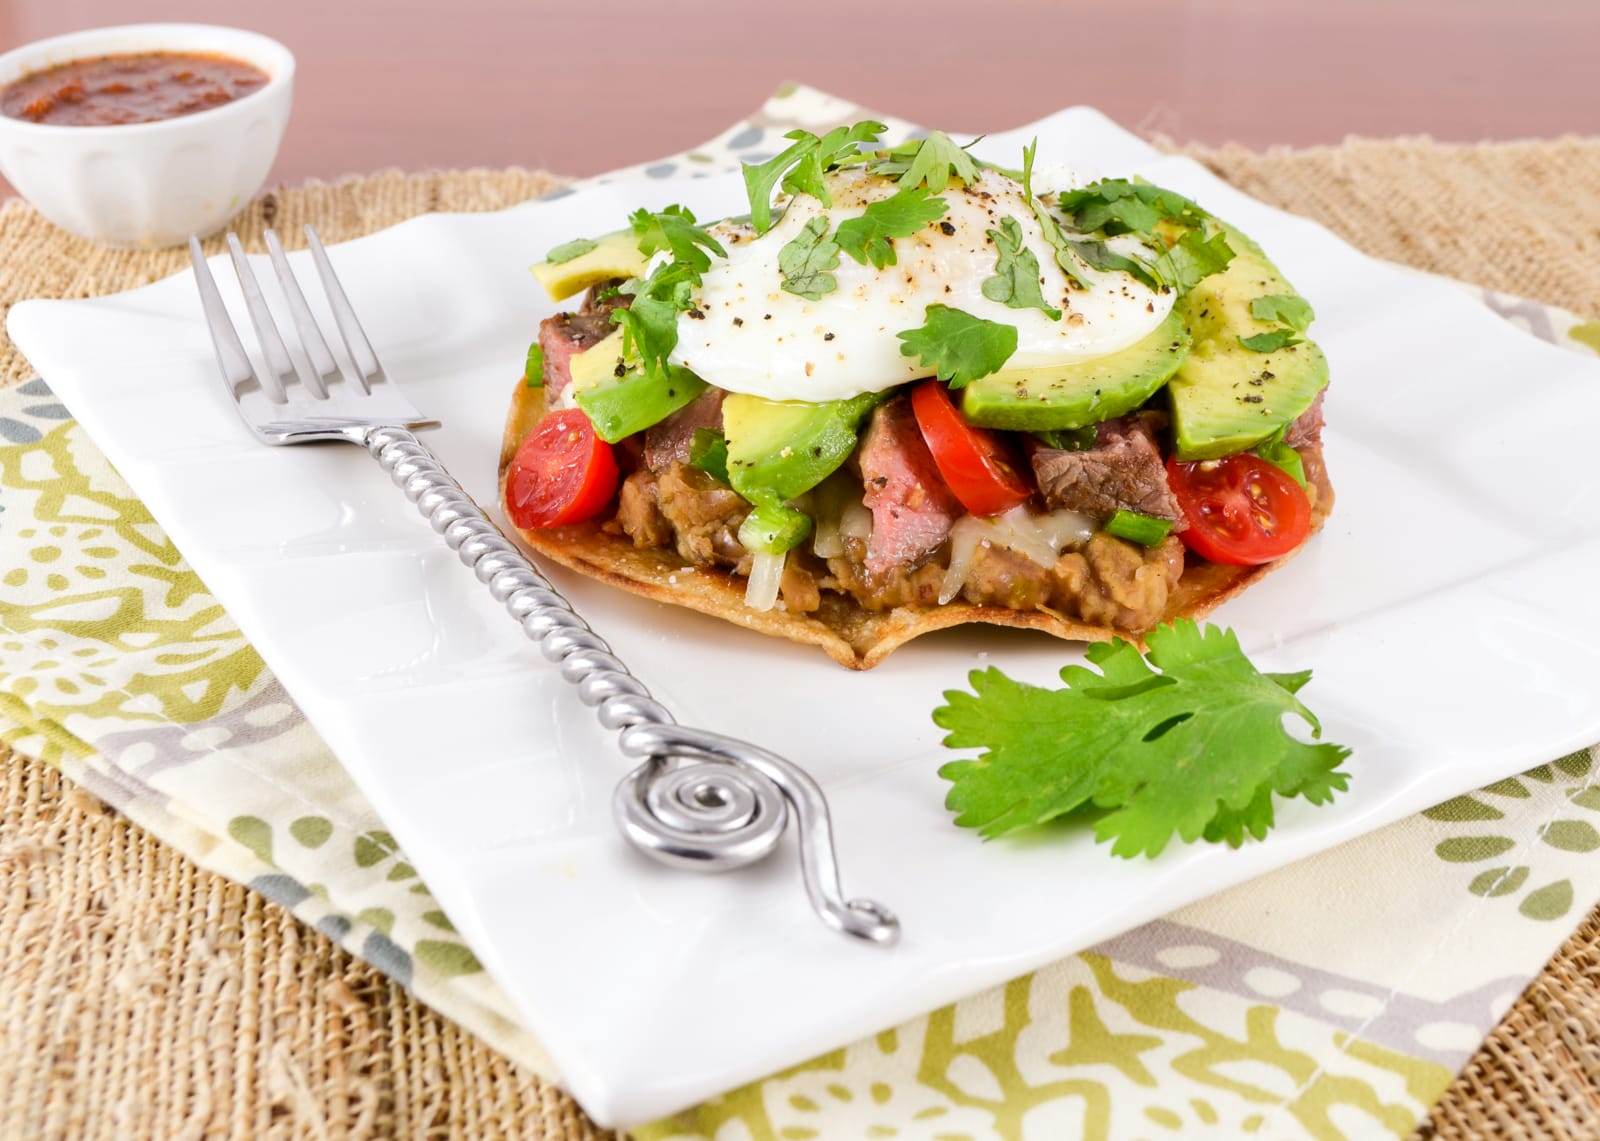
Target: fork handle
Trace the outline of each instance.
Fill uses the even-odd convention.
[[[552,585],[486,515],[413,432],[400,426],[352,428],[349,438],[363,445],[461,559],[562,673],[606,728],[618,730],[622,752],[643,762],[620,783],[613,798],[614,817],[625,837],[646,855],[675,866],[715,872],[747,865],[775,850],[792,812],[796,816],[802,873],[811,906],[825,925],[853,937],[885,946],[898,940],[899,922],[889,909],[870,899],[846,899],[841,888],[828,806],[820,786],[799,766],[763,748],[716,733],[680,726]]]

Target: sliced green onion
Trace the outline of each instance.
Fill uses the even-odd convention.
[[[762,503],[756,504],[741,526],[738,533],[739,542],[749,551],[770,554],[786,552],[801,543],[810,532],[812,525],[811,517],[782,503]]]
[[[1119,509],[1103,527],[1107,533],[1148,547],[1156,545],[1163,541],[1172,530],[1173,524],[1169,521],[1125,510]]]
[[[714,429],[702,427],[695,429],[689,448],[689,464],[724,483],[729,483],[728,466],[728,450],[725,436]]]
[[[524,376],[527,386],[533,388],[543,387],[544,357],[543,350],[537,339],[530,346],[527,353]]]

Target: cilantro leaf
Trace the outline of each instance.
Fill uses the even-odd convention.
[[[592,239],[584,238],[579,238],[557,245],[548,252],[545,260],[551,264],[562,264],[572,260],[597,248],[598,242]]]
[[[695,224],[695,216],[686,208],[679,205],[669,205],[663,211],[653,213],[641,207],[630,216],[629,222],[637,237],[640,251],[648,257],[664,249],[670,251],[674,261],[690,266],[698,275],[710,269],[709,251],[726,258],[726,249],[705,230]]]
[[[1086,653],[1095,670],[1075,665],[1061,671],[1066,689],[1046,689],[1014,681],[992,668],[970,674],[971,691],[951,690],[934,716],[950,749],[982,749],[979,758],[948,762],[939,773],[952,784],[945,801],[958,823],[992,837],[1080,810],[1099,809],[1094,832],[1117,856],[1158,855],[1174,837],[1241,843],[1246,834],[1261,837],[1274,823],[1272,796],[1301,796],[1318,805],[1346,787],[1349,776],[1338,767],[1350,753],[1346,747],[1323,741],[1304,743],[1283,730],[1285,713],[1302,720],[1313,738],[1321,738],[1321,725],[1295,694],[1310,674],[1262,674],[1245,657],[1233,632],[1183,619],[1150,632],[1148,662],[1125,640],[1091,646]]]
[[[1306,332],[1315,317],[1311,304],[1305,299],[1295,294],[1273,294],[1255,298],[1250,305],[1250,314],[1260,321],[1283,324],[1300,333]]]
[[[623,330],[623,352],[625,357],[638,362],[648,371],[663,372],[668,368],[668,358],[678,342],[678,314],[690,308],[692,288],[701,279],[691,266],[680,262],[662,262],[644,281],[633,280],[625,284],[624,291],[633,294],[632,304],[612,311],[611,320]]]
[[[1159,290],[1161,286],[1152,266],[1138,259],[1116,253],[1105,242],[1095,239],[1069,240],[1065,243],[1088,265],[1095,270],[1126,272],[1153,290]]]
[[[1002,219],[1000,230],[989,229],[987,234],[997,247],[996,275],[984,280],[981,286],[982,294],[989,299],[1016,309],[1039,308],[1053,320],[1059,320],[1063,313],[1047,303],[1041,289],[1040,267],[1035,254],[1024,245],[1019,223],[1012,216]]]
[[[1225,234],[1219,230],[1208,238],[1200,228],[1186,231],[1176,243],[1160,252],[1158,262],[1167,284],[1185,294],[1206,277],[1225,269],[1236,254],[1227,241]]]
[[[1301,339],[1293,329],[1281,328],[1246,337],[1242,336],[1238,338],[1241,345],[1246,348],[1259,353],[1268,353],[1302,343]]]
[[[916,357],[922,365],[933,368],[937,377],[956,389],[999,370],[1017,349],[1018,335],[1014,326],[988,321],[940,303],[926,306],[924,326],[896,334],[902,342],[901,355]]]
[[[1057,196],[1056,207],[1071,220],[1073,229],[1083,233],[1101,232],[1109,236],[1124,233],[1151,234],[1159,223],[1169,220],[1190,228],[1198,228],[1209,215],[1196,204],[1182,195],[1147,183],[1123,179],[1104,179],[1081,188],[1064,192]]]
[[[1281,428],[1253,449],[1254,454],[1286,472],[1303,488],[1308,487],[1302,458],[1297,450],[1288,444],[1285,439],[1287,428]]]
[[[783,290],[813,301],[837,288],[837,280],[830,271],[839,265],[839,246],[826,238],[828,218],[819,214],[810,220],[797,236],[782,247],[778,258]]]
[[[802,130],[791,131],[785,137],[802,140],[816,139],[817,146],[806,151],[782,179],[782,189],[791,194],[809,193],[825,205],[832,205],[823,177],[828,171],[846,163],[857,155],[861,144],[876,141],[887,125],[866,119],[849,127],[836,127],[820,138]]]
[[[871,203],[862,214],[839,223],[834,239],[838,247],[858,262],[881,269],[897,263],[891,239],[910,236],[945,214],[947,206],[943,199],[931,196],[925,188],[900,189],[891,197]]]
[[[622,329],[624,357],[641,365],[647,372],[666,372],[669,356],[676,346],[678,314],[692,307],[692,290],[701,283],[702,274],[710,268],[710,254],[726,257],[725,248],[698,224],[691,210],[672,204],[658,213],[639,208],[629,218],[641,252],[648,257],[665,250],[672,254],[671,260],[660,262],[647,278],[627,280],[620,289],[634,297],[630,306],[613,310],[610,319]]]
[[[871,167],[873,173],[896,178],[903,190],[924,186],[932,193],[940,193],[953,181],[967,186],[979,178],[979,163],[964,149],[943,132],[933,131],[924,139],[908,141],[880,152],[883,157]]]
[[[1069,246],[1057,220],[1042,201],[1032,193],[1031,177],[1038,145],[1036,138],[1023,148],[1023,168],[1020,175],[1024,196],[1033,211],[1047,242],[1052,247],[1056,263],[1064,272],[1073,286],[1085,290],[1088,286],[1079,271],[1075,253]]]
[[[802,129],[790,131],[784,137],[794,140],[793,144],[764,163],[743,163],[743,175],[751,210],[751,220],[758,233],[765,233],[772,225],[771,209],[773,193],[780,183],[790,193],[810,193],[826,205],[831,205],[823,179],[825,172],[857,155],[861,143],[874,142],[888,126],[875,121],[865,120],[848,127],[837,128],[820,137]]]

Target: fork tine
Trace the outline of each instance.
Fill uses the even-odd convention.
[[[220,369],[223,373],[232,399],[239,399],[238,386],[247,380],[253,380],[269,398],[278,403],[284,402],[280,386],[264,384],[242,344],[224,303],[197,238],[190,236],[189,249],[207,323]]]
[[[310,311],[302,291],[289,265],[283,248],[274,230],[267,228],[264,237],[273,267],[300,338],[301,345],[308,358],[313,376],[302,373],[301,378],[319,399],[326,399],[329,394],[324,378],[335,371],[338,367],[322,333]]]
[[[236,234],[229,232],[226,239],[247,309],[270,373],[275,402],[284,403],[288,400],[283,378],[292,372],[299,374],[279,333],[256,278]]]
[[[336,275],[323,245],[313,226],[307,224],[304,228],[310,250],[329,301],[335,321],[361,384],[370,393],[370,379],[382,373],[381,365],[355,314],[354,310]]]

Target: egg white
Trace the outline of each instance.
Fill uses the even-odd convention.
[[[945,189],[946,214],[911,237],[893,239],[898,263],[880,270],[841,253],[835,289],[814,302],[783,290],[778,252],[818,214],[828,217],[830,238],[840,223],[897,191],[893,182],[855,169],[829,176],[830,207],[808,195],[794,197],[773,229],[757,238],[750,226],[723,222],[712,228],[729,256],[714,259],[695,297],[695,308],[679,318],[679,342],[671,358],[719,389],[769,398],[819,402],[879,391],[929,374],[929,369],[903,354],[896,333],[923,325],[927,305],[941,304],[1018,328],[1018,347],[1006,369],[1068,363],[1108,355],[1140,340],[1164,320],[1173,305],[1173,293],[1153,291],[1125,273],[1081,270],[1089,289],[1070,288],[1017,181],[988,169],[971,185]],[[1056,321],[1040,310],[1012,308],[983,296],[982,282],[995,274],[997,249],[987,234],[1009,216],[1018,222],[1025,245],[1038,259],[1043,297],[1064,314]],[[1109,244],[1120,253],[1140,252],[1135,239],[1119,238]]]

